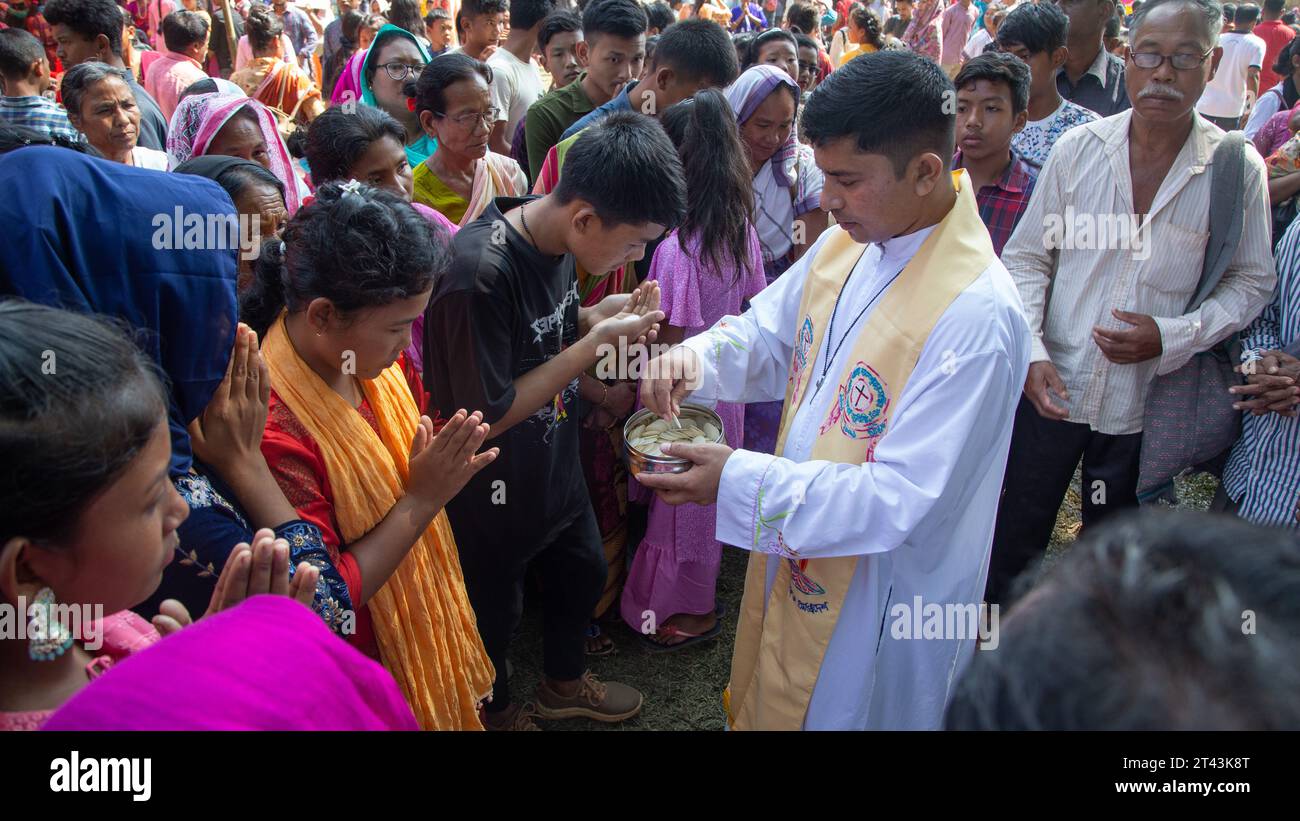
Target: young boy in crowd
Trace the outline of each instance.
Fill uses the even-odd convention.
[[[998,29],[997,40],[999,50],[1015,55],[1030,67],[1031,79],[1027,121],[1024,128],[1012,138],[1012,147],[1029,163],[1039,168],[1045,163],[1052,147],[1062,134],[1075,126],[1099,119],[1097,114],[1062,97],[1057,88],[1056,72],[1066,62],[1067,52],[1065,45],[1069,19],[1055,3],[1029,4],[1019,5],[1009,13]]]
[[[466,0],[462,6],[459,15],[461,26],[462,44],[460,50],[477,60],[486,60],[495,50],[501,40],[509,8],[508,0]]]
[[[532,57],[538,46],[538,33],[545,18],[554,8],[554,0],[513,0],[511,14],[512,23],[505,41],[486,61],[493,73],[490,91],[492,102],[498,113],[490,138],[490,147],[499,154],[510,155],[512,142],[519,124],[523,122],[529,107],[545,93],[541,67]]]
[[[542,68],[550,74],[552,90],[559,90],[580,78],[583,67],[579,54],[583,49],[584,38],[581,18],[574,12],[567,9],[557,9],[549,14],[543,22],[538,32],[538,60]]]
[[[430,51],[432,56],[437,56],[449,50],[452,41],[453,25],[450,14],[446,9],[435,7],[427,13],[424,19],[426,37],[430,43]]]
[[[645,55],[647,15],[637,0],[591,0],[582,13],[581,38],[575,45],[579,64],[587,66],[578,76],[577,81],[557,87],[537,101],[528,111],[525,130],[530,179],[536,179],[548,152],[560,139],[565,130],[584,115],[615,97],[625,85],[639,78]]]
[[[965,169],[972,179],[981,218],[989,230],[995,252],[999,255],[1023,214],[1036,180],[1037,170],[1021,159],[1012,146],[1013,136],[1022,130],[1026,122],[1031,69],[1011,53],[989,52],[967,61],[953,80],[957,91],[956,129],[957,147],[953,160],[953,169]]]
[[[585,133],[569,151],[565,176],[555,191],[541,198],[497,199],[480,218],[456,234],[454,265],[435,288],[425,319],[425,377],[435,408],[447,419],[461,407],[481,409],[502,454],[447,506],[480,634],[497,673],[492,702],[486,705],[484,723],[490,729],[535,729],[532,714],[553,719],[582,717],[605,722],[623,721],[639,713],[643,695],[628,685],[599,682],[585,669],[585,635],[590,614],[601,594],[607,570],[600,536],[580,464],[576,402],[579,375],[596,363],[600,346],[653,338],[653,326],[663,317],[653,283],[628,298],[616,296],[591,309],[580,309],[574,264],[593,271],[608,271],[644,256],[646,245],[680,222],[685,212],[685,186],[678,154],[655,121],[629,112],[610,118]],[[534,706],[512,703],[506,664],[507,650],[521,615],[524,574],[530,565],[539,572],[543,599],[544,674]]]

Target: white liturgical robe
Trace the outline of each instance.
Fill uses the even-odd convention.
[[[812,374],[789,428],[782,457],[737,449],[725,464],[718,496],[716,538],[726,544],[802,559],[860,556],[822,663],[804,721],[805,729],[938,729],[955,680],[974,650],[976,611],[981,602],[1013,419],[1029,365],[1031,338],[1018,293],[1006,269],[996,259],[941,313],[889,417],[889,426],[869,462],[855,465],[808,459],[857,339],[883,291],[921,246],[933,227],[868,247],[847,281],[835,313],[833,333],[826,333],[812,363]],[[752,301],[750,309],[685,342],[701,359],[702,383],[689,399],[703,404],[784,400],[806,273],[826,238],[825,234],[801,259]],[[763,511],[790,511],[785,518],[756,527]],[[769,595],[779,562],[769,562],[766,584]],[[941,625],[935,618],[934,604],[945,610]]]

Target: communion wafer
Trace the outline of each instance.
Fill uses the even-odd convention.
[[[679,443],[703,444],[718,441],[720,434],[719,428],[705,417],[685,411],[679,419],[681,427],[677,427],[665,419],[653,418],[628,430],[628,442],[635,448],[645,454],[655,456],[663,456],[662,448],[664,444]]]

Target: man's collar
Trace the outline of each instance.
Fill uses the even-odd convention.
[[[1086,73],[1095,76],[1104,89],[1107,84],[1107,69],[1109,61],[1112,55],[1103,47],[1100,48],[1096,58]]]
[[[998,189],[1011,193],[1022,193],[1030,181],[1030,172],[1028,166],[1014,149],[1010,149],[1011,160],[1001,175],[993,184]],[[961,169],[963,156],[961,149],[957,149],[954,154],[952,164],[954,169]]]

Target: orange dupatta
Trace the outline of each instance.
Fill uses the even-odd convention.
[[[396,680],[422,729],[482,729],[477,704],[489,695],[495,674],[479,635],[474,614],[467,597],[456,546],[445,512],[440,512],[390,578],[368,603],[383,663]],[[285,314],[281,314],[268,332],[262,346],[274,389],[319,446],[333,490],[334,510],[342,538],[348,543],[360,539],[384,518],[403,494],[408,475],[408,455],[420,414],[398,363],[373,380],[358,380],[379,426],[379,436],[349,403],[327,385],[296,353],[285,330]]]

